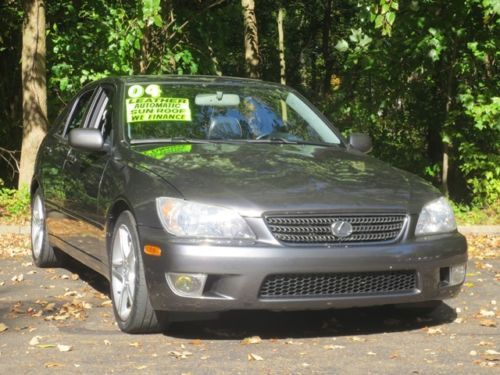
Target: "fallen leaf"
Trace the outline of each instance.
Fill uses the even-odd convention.
[[[366,339],[364,338],[359,337],[355,336],[351,337],[349,339],[354,342],[366,342]]]
[[[441,328],[427,328],[427,334],[432,335],[443,334],[443,332]]]
[[[168,354],[178,359],[185,359],[192,355],[192,353],[188,351],[181,351],[183,352],[175,351],[169,351]]]
[[[479,313],[480,316],[483,317],[491,317],[495,316],[495,312],[494,311],[484,310],[486,309],[481,309]]]
[[[140,343],[138,342],[133,342],[129,343],[129,346],[136,347],[136,348],[140,346]]]
[[[44,367],[47,368],[52,368],[62,367],[66,366],[62,363],[52,362],[48,362],[44,364]]]
[[[5,331],[8,330],[8,326],[3,323],[0,323],[0,333]]]
[[[16,275],[10,279],[12,280],[10,281],[17,282],[22,282],[24,279],[24,275],[22,274],[18,274],[20,275]]]
[[[138,370],[146,369],[148,367],[146,365],[142,365],[140,366],[134,367]]]
[[[482,326],[489,327],[493,327],[493,328],[497,326],[495,321],[491,319],[481,319],[480,321],[480,325]]]
[[[191,340],[190,344],[193,345],[197,346],[202,345],[202,340],[198,339],[195,339]]]
[[[241,344],[246,345],[254,344],[258,344],[262,342],[261,338],[258,336],[251,336],[253,337],[248,337],[242,340],[241,343]]]
[[[43,310],[46,311],[53,311],[55,307],[55,303],[50,303],[46,305]]]
[[[292,340],[289,340],[285,341],[285,344],[292,345],[303,345],[303,342],[297,342]]]
[[[35,336],[30,340],[29,345],[31,346],[35,346],[39,344],[40,342],[39,340],[43,337],[39,336]]]
[[[478,345],[481,346],[494,346],[495,344],[493,342],[489,341],[480,341]]]
[[[264,359],[264,358],[258,355],[253,353],[249,353],[247,358],[248,358],[249,361],[263,361]]]
[[[392,354],[388,357],[391,359],[397,359],[401,357],[399,353],[397,352],[393,352],[395,353],[390,353]]]
[[[326,345],[322,347],[326,350],[329,350],[344,349],[345,347],[346,346],[336,345]]]
[[[57,346],[54,344],[37,344],[39,345],[35,345],[38,347],[44,349],[53,348]]]
[[[477,354],[477,351],[473,350],[469,352],[469,355],[474,356],[478,355]]]
[[[72,346],[68,345],[66,345],[58,344],[57,347],[60,352],[68,352],[73,350]]]
[[[104,345],[109,346],[111,345],[111,342],[109,340],[105,339],[104,341]]]
[[[367,355],[374,356],[377,354],[371,351],[367,353]]]

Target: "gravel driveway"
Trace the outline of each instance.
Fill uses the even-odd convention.
[[[39,269],[33,266],[28,250],[29,240],[25,235],[2,234],[0,238],[0,374],[41,373],[58,371],[62,373],[121,373],[216,374],[307,374],[312,373],[397,374],[497,374],[500,363],[499,317],[500,282],[499,236],[469,236],[471,255],[467,280],[459,297],[448,301],[431,315],[421,315],[388,307],[312,312],[235,312],[222,314],[218,319],[174,323],[165,334],[145,335],[129,335],[121,333],[114,322],[106,280],[75,261],[60,269]]]

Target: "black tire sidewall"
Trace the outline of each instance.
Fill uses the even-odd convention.
[[[130,333],[148,331],[140,327],[141,315],[140,309],[146,305],[150,307],[149,296],[145,280],[144,269],[142,257],[140,250],[140,242],[135,220],[133,214],[129,211],[124,211],[119,216],[114,226],[113,235],[109,251],[109,261],[110,291],[111,297],[113,297],[112,264],[113,255],[112,253],[118,230],[122,225],[126,225],[130,233],[133,246],[133,251],[135,252],[136,262],[135,270],[136,276],[135,280],[133,301],[132,308],[128,317],[126,320],[122,320],[117,312],[114,300],[113,303],[113,309],[116,320],[121,330]]]
[[[49,264],[50,265],[55,264],[55,256],[53,248],[49,244],[48,234],[46,226],[46,210],[44,198],[42,192],[39,187],[35,192],[31,201],[31,211],[30,232],[31,248],[32,258],[35,264],[39,267],[45,267]],[[34,251],[33,236],[33,206],[38,196],[41,201],[41,204],[43,212],[43,238],[41,248],[38,257],[36,256]]]

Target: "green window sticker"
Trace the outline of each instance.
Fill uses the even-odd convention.
[[[169,154],[190,153],[192,149],[192,144],[181,144],[179,145],[172,145],[164,146],[152,149],[142,152],[143,154],[154,158],[160,160],[164,158]]]
[[[141,122],[164,121],[191,121],[191,113],[189,105],[189,99],[183,98],[153,97],[135,97],[135,98],[126,98],[126,115],[128,123]]]

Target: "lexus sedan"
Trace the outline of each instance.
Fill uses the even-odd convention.
[[[465,277],[468,245],[458,232],[449,203],[426,181],[366,155],[371,149],[371,138],[364,134],[352,134],[348,140],[304,97],[286,86],[249,79],[195,76],[139,76],[101,79],[84,87],[59,115],[39,149],[32,185],[32,255],[39,267],[57,266],[69,255],[108,278],[115,317],[121,330],[131,333],[162,331],[173,316],[247,309],[286,310],[328,309],[379,305],[434,306],[437,301],[456,296]]]

